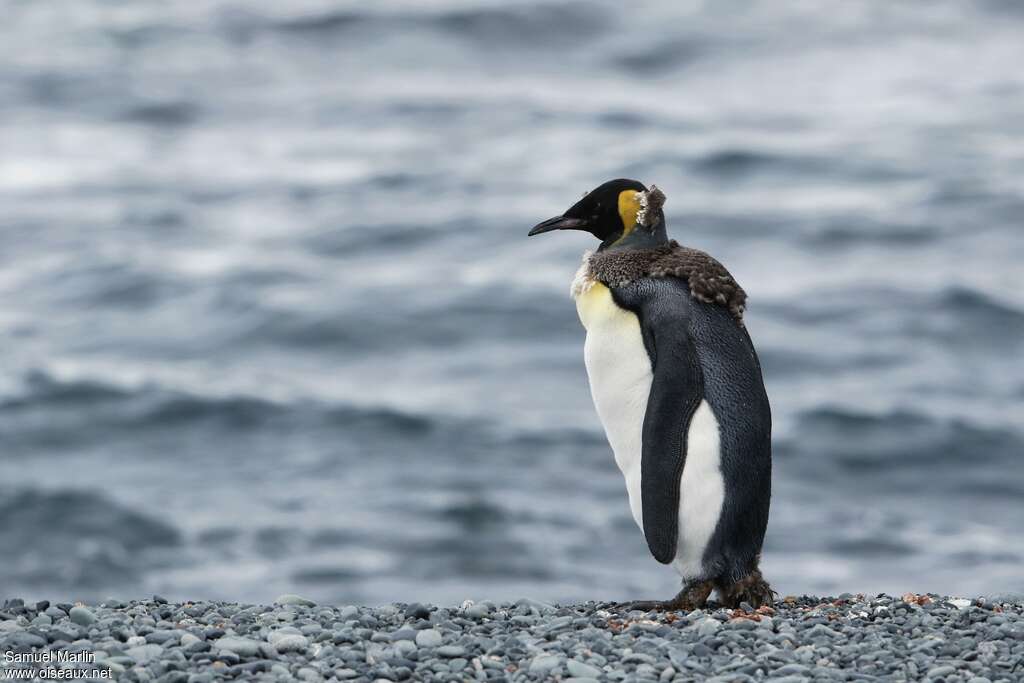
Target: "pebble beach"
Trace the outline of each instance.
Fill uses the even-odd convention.
[[[838,597],[787,597],[759,610],[710,608],[691,612],[643,613],[600,603],[553,605],[526,598],[506,603],[468,602],[456,607],[398,603],[374,607],[320,605],[297,595],[282,595],[269,606],[208,601],[173,603],[162,598],[125,602],[112,600],[90,605],[7,599],[0,609],[0,677],[26,676],[14,670],[34,669],[38,678],[68,678],[76,671],[94,678],[171,683],[207,683],[223,679],[290,681],[486,681],[490,680],[637,681],[834,681],[921,680],[975,683],[1024,680],[1024,594],[997,595],[974,599],[909,594],[899,597],[844,594]]]

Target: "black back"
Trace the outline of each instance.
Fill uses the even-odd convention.
[[[702,398],[708,401],[720,426],[721,468],[725,485],[725,498],[720,518],[703,560],[712,575],[741,579],[755,566],[767,524],[771,485],[771,416],[758,359],[747,331],[725,307],[694,300],[684,279],[648,277],[611,290],[616,303],[638,315],[654,375],[643,434],[642,485],[644,531],[653,555],[660,561],[668,563],[675,554],[679,504],[679,481],[686,458],[685,439],[693,413]]]

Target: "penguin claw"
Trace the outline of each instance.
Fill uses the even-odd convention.
[[[719,591],[726,606],[732,608],[736,608],[745,602],[755,609],[764,606],[772,606],[777,600],[777,594],[763,578],[759,570],[756,569],[742,580],[720,586]]]
[[[640,600],[614,604],[617,610],[624,611],[660,612],[681,611],[687,612],[705,607],[709,596],[713,588],[713,582],[709,580],[695,580],[686,582],[683,588],[674,598],[664,601],[648,601]]]

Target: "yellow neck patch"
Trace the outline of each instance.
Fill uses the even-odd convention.
[[[629,235],[634,229],[637,223],[637,216],[641,208],[639,197],[639,192],[632,190],[623,190],[618,197],[618,212],[623,223],[623,237]]]

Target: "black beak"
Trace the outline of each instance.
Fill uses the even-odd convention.
[[[573,229],[576,230],[588,230],[589,228],[587,221],[580,219],[563,216],[556,216],[538,224],[529,231],[528,236],[532,236],[543,233],[555,230]]]

